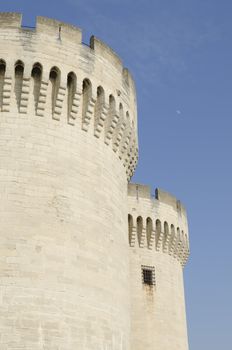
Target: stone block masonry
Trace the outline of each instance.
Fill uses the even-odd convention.
[[[140,193],[148,191],[145,186],[128,184],[135,170],[138,159],[137,115],[135,84],[132,77],[115,52],[97,38],[91,37],[89,46],[83,44],[81,30],[73,26],[48,18],[38,16],[35,28],[21,27],[21,15],[16,13],[0,13],[0,350],[137,350],[150,349],[169,350],[172,343],[172,349],[187,350],[182,269],[189,255],[187,221],[185,212],[181,204],[159,190],[155,202]]]

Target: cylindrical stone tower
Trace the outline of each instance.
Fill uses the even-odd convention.
[[[128,219],[130,254],[131,300],[131,349],[136,350],[187,350],[188,346],[183,279],[183,269],[189,254],[188,226],[186,212],[182,204],[171,195],[158,189],[152,198],[149,186],[129,184],[128,191],[128,208],[129,212]]]
[[[130,298],[129,253],[127,234],[127,183],[134,171],[137,160],[137,131],[135,90],[133,80],[115,53],[98,39],[91,37],[90,46],[82,45],[80,29],[47,18],[37,17],[36,28],[21,28],[21,15],[4,13],[0,17],[0,350],[53,350],[123,350],[136,349],[130,346]]]

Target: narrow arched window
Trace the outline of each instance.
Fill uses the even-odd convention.
[[[110,116],[114,115],[116,110],[116,106],[115,99],[113,95],[110,95],[109,98],[109,114]]]
[[[70,116],[72,109],[74,99],[76,91],[77,81],[77,79],[75,73],[71,72],[70,72],[67,77],[67,102],[68,110],[67,108],[68,117]]]
[[[165,220],[164,225],[164,234],[167,235],[168,235],[169,231],[169,227],[167,222]]]
[[[148,246],[152,235],[153,225],[152,220],[149,216],[146,220],[146,232],[147,240]]]
[[[185,231],[181,230],[181,241],[184,242],[185,242],[185,237],[184,232]]]
[[[156,235],[155,233],[156,240],[155,238],[156,243],[156,247],[157,247],[161,232],[161,223],[159,219],[157,219],[156,222]]]
[[[58,68],[57,67],[53,67],[50,71],[49,79],[51,86],[51,107],[52,113],[54,113],[57,97],[58,92],[59,88],[60,80],[60,72]]]
[[[171,229],[171,236],[174,236],[175,234],[175,228],[173,224],[172,223],[170,227]]]
[[[160,235],[161,231],[161,223],[159,219],[157,219],[156,222],[156,233],[159,233]]]
[[[105,131],[106,139],[108,139],[107,143],[108,141],[109,143],[110,137],[111,139],[109,131],[112,124],[112,121],[116,113],[116,106],[115,99],[113,95],[110,95],[109,98],[109,105],[107,117],[105,127]]]
[[[42,78],[42,67],[40,63],[35,63],[33,66],[33,68],[31,74],[33,81],[33,93],[34,97],[35,109],[37,109],[37,105],[38,105],[40,91]]]
[[[119,115],[122,120],[123,117],[123,106],[121,102],[119,105]]]
[[[19,109],[20,105],[22,89],[23,80],[24,66],[23,62],[19,60],[15,64],[15,84],[14,88],[16,99],[17,105]]]
[[[115,99],[113,95],[110,95],[109,98],[109,103],[108,118],[108,122],[110,126],[112,119],[114,116],[116,112],[116,106]]]
[[[124,113],[123,108],[123,106],[120,102],[119,107],[119,120],[118,118],[116,129],[115,129],[113,141],[114,145],[114,151],[116,151],[119,146],[123,133],[123,131],[125,127]]]
[[[126,113],[126,122],[127,128],[130,128],[131,126],[131,122],[128,110]]]
[[[164,225],[164,232],[163,243],[163,247],[166,251],[167,247],[169,232],[169,227],[167,222],[165,220]]]
[[[1,59],[0,60],[0,77],[4,76],[5,75],[6,65],[5,61]]]
[[[85,118],[88,107],[89,102],[92,94],[92,88],[91,83],[89,79],[85,79],[83,82],[82,93],[82,114],[83,118]]]
[[[5,75],[6,68],[6,64],[4,60],[0,60],[0,108],[2,107],[3,97],[3,90]]]
[[[139,244],[140,244],[141,240],[143,225],[143,220],[141,216],[140,215],[137,219],[137,236]]]
[[[175,228],[173,224],[171,224],[170,229],[170,238],[169,247],[169,251],[173,251],[174,247],[175,237]]]
[[[181,228],[177,227],[176,234],[177,240],[176,238],[175,252],[177,252],[179,245],[180,247],[181,242],[180,231],[180,229]]]
[[[133,224],[133,219],[132,215],[129,214],[128,217],[128,235],[129,243],[131,243],[132,234]]]
[[[105,96],[103,88],[100,85],[97,89],[97,97],[94,109],[94,112],[95,128],[98,123],[101,116],[104,105],[105,100]]]

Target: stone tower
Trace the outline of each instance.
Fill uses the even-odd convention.
[[[124,68],[120,59],[109,47],[95,37],[91,37],[89,46],[82,43],[81,32],[78,28],[39,16],[35,28],[21,27],[21,15],[13,13],[0,13],[0,350],[154,350],[188,350],[187,339],[182,270],[188,256],[188,231],[185,211],[181,203],[167,193],[157,190],[156,198],[152,198],[148,186],[127,184],[135,170],[138,155],[136,97],[134,82],[128,70]]]
[[[187,350],[188,346],[186,324],[183,279],[183,268],[189,255],[188,232],[187,217],[183,205],[167,192],[157,189],[153,198],[148,186],[129,184],[128,189],[128,209],[130,256],[131,302],[131,349],[136,350],[148,349],[153,350]]]

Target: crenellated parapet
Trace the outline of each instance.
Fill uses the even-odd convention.
[[[54,20],[38,16],[35,28],[21,27],[22,15],[15,13],[0,13],[0,45],[1,49],[0,62],[0,113],[10,113],[39,118],[51,118],[55,123],[59,122],[70,128],[79,128],[85,133],[94,137],[107,146],[111,147],[113,152],[121,161],[126,170],[128,180],[133,175],[137,162],[138,156],[136,94],[133,80],[127,69],[123,67],[121,60],[109,47],[95,37],[91,37],[89,46],[82,43],[82,34],[79,28]]]
[[[156,189],[155,196],[151,195],[150,187],[138,184],[128,184],[128,208],[129,212],[128,219],[128,231],[129,243],[131,247],[138,247],[168,254],[179,260],[182,266],[184,266],[189,256],[189,246],[188,227],[186,211],[182,203],[170,194],[159,189]]]

